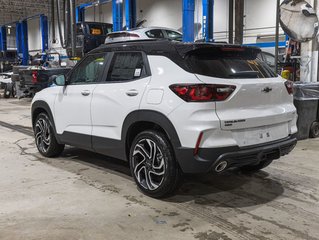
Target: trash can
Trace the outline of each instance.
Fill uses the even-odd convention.
[[[318,109],[319,103],[318,105],[319,99],[319,82],[317,83],[296,82],[294,85],[294,103],[297,110],[298,116],[297,126],[298,128],[298,133],[297,137],[299,141],[300,140],[306,139],[310,137],[314,138],[319,136],[319,113]]]

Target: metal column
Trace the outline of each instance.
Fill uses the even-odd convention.
[[[238,44],[243,44],[243,40],[244,22],[244,0],[236,0],[235,3],[235,43]]]
[[[22,57],[22,30],[22,24],[19,22],[17,22],[16,25],[16,43],[17,53],[19,57]]]
[[[116,31],[121,31],[123,26],[123,0],[112,0],[112,9],[113,25],[113,29],[116,33]]]
[[[203,8],[203,38],[204,38],[206,42],[213,42],[214,40],[214,0],[202,0]]]
[[[82,6],[77,6],[76,9],[76,21],[77,23],[85,21],[84,20],[85,8],[81,7]]]
[[[186,42],[193,42],[194,40],[194,20],[195,4],[195,0],[183,0],[183,41]]]
[[[278,58],[279,50],[279,28],[280,12],[280,0],[277,0],[276,9],[276,22],[275,45],[275,66],[276,74],[278,71],[278,60],[279,56]]]
[[[6,26],[1,26],[0,31],[0,49],[2,52],[6,52],[7,50],[7,30]]]
[[[44,54],[42,58],[45,62],[46,59],[46,55],[45,54],[48,49],[48,44],[49,40],[48,33],[48,20],[47,16],[43,15],[41,15],[40,18],[40,23],[41,37],[42,49],[42,53]]]
[[[136,0],[125,0],[125,9],[126,23],[126,27],[128,30],[136,27]]]
[[[21,39],[22,57],[22,65],[28,65],[29,59],[28,41],[28,25],[26,20],[25,20],[21,22]]]
[[[85,8],[86,8],[93,5],[93,3],[84,3],[86,4],[81,4],[81,5],[76,7],[76,23],[83,22],[85,21]]]
[[[229,0],[229,28],[228,30],[229,34],[228,39],[229,37],[228,42],[231,44],[233,44],[234,40],[233,38],[234,24],[234,0]]]

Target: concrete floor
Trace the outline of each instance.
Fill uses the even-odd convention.
[[[274,163],[264,171],[248,176],[235,171],[217,177],[212,175],[187,177],[184,184],[176,196],[159,201],[149,198],[138,192],[126,164],[110,158],[74,148],[67,148],[62,157],[55,159],[45,159],[37,153],[32,136],[30,118],[30,100],[0,99],[0,240],[34,239],[57,240],[63,239],[67,240],[132,239],[169,239],[228,240],[249,239],[274,240],[285,239],[290,240],[305,239],[310,240],[319,239],[319,139],[300,142],[292,154]]]

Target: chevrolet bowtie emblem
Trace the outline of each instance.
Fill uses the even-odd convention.
[[[267,87],[261,90],[263,91],[261,92],[268,93],[272,91],[272,88],[269,87]]]

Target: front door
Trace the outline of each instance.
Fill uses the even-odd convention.
[[[76,66],[67,80],[67,85],[61,88],[59,93],[55,101],[54,111],[56,122],[55,121],[57,133],[61,136],[61,140],[65,143],[87,149],[91,149],[91,136],[92,130],[91,113],[91,104],[93,92],[101,78],[105,64],[105,54],[96,54],[94,55],[89,55]]]

